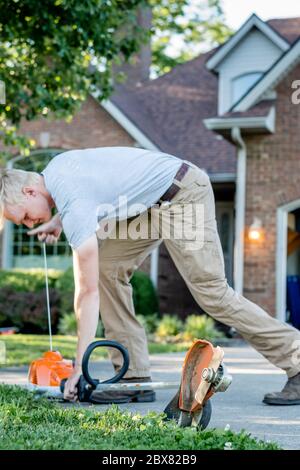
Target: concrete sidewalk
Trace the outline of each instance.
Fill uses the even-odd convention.
[[[262,404],[263,395],[268,392],[280,390],[286,381],[286,375],[267,362],[264,358],[251,348],[243,345],[235,347],[224,347],[225,355],[224,361],[233,377],[233,382],[227,392],[217,394],[212,398],[213,412],[209,427],[224,428],[228,423],[233,431],[244,429],[261,440],[271,440],[276,442],[285,449],[300,449],[300,406],[273,407]],[[154,381],[180,381],[181,369],[185,353],[173,353],[170,354],[151,355],[152,377]],[[153,403],[139,403],[120,405],[120,409],[127,409],[133,412],[145,414],[149,411],[161,412],[174,394],[176,390],[157,390],[157,400]],[[11,384],[26,383],[27,368],[9,368],[0,370],[0,381]],[[96,364],[97,377],[103,380],[114,374],[108,360]],[[106,405],[89,405],[100,411],[106,409]],[[81,404],[75,406],[87,406]]]

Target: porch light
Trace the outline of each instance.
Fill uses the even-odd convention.
[[[249,240],[254,241],[254,242],[257,241],[261,240],[262,236],[262,223],[260,219],[256,217],[254,217],[254,221],[253,222],[250,226],[249,228],[248,235]]]

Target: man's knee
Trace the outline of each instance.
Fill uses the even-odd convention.
[[[131,286],[130,281],[132,277],[135,270],[135,266],[130,266],[125,263],[116,263],[111,262],[107,263],[99,263],[99,282],[103,281],[104,282],[113,282],[115,283],[120,282],[129,286]]]
[[[206,282],[199,283],[198,286],[194,286],[194,293],[199,304],[203,310],[209,314],[217,316],[226,309],[226,310],[230,309],[234,302],[234,298],[238,294],[229,286],[226,278],[217,278]]]
[[[99,265],[99,282],[111,282],[115,280],[116,278],[117,266],[112,263],[106,263],[100,262]]]

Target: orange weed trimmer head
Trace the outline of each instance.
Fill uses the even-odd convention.
[[[232,379],[230,375],[226,374],[226,370],[222,363],[224,352],[219,346],[215,347],[209,342],[205,340],[196,340],[192,345],[186,355],[183,366],[180,390],[179,395],[179,408],[183,411],[193,413],[201,409],[204,403],[217,391],[225,391],[230,384]]]
[[[28,381],[34,385],[59,387],[62,380],[68,378],[73,373],[73,368],[72,361],[70,360],[63,359],[62,355],[57,351],[46,351],[42,357],[38,359],[33,361],[30,366],[28,376]]]
[[[209,423],[212,411],[211,398],[215,392],[222,392],[226,391],[232,381],[232,377],[228,374],[225,366],[222,362],[224,356],[224,352],[219,346],[215,347],[208,341],[204,340],[196,340],[192,345],[186,355],[183,366],[180,385],[177,392],[167,405],[164,410],[167,419],[174,419],[180,427],[194,426],[200,429],[205,429]]]

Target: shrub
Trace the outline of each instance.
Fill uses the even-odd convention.
[[[155,332],[156,337],[159,339],[171,339],[171,337],[175,337],[181,333],[183,328],[183,322],[176,316],[168,315],[164,315],[159,323],[159,324]]]
[[[153,334],[156,330],[159,324],[159,315],[156,313],[153,314],[145,316],[143,315],[137,315],[138,320],[144,328],[146,332],[147,336]]]
[[[59,291],[70,292],[74,291],[74,283],[73,268],[71,267],[66,270],[60,273],[57,280],[55,284],[55,286]]]
[[[151,315],[154,313],[158,312],[158,298],[155,289],[151,280],[149,276],[145,273],[141,271],[136,271],[132,277],[131,282],[133,289],[133,298],[135,309],[136,314],[146,316]]]
[[[76,317],[74,313],[70,313],[68,314],[64,314],[62,318],[60,319],[58,327],[58,333],[64,335],[76,335],[77,333],[77,324]],[[102,323],[100,319],[99,320],[96,333],[96,337],[103,337],[104,335],[104,328]]]
[[[74,316],[74,288],[75,290],[74,282],[73,269],[72,267],[61,273],[56,282],[55,287],[59,293],[60,297],[60,312],[61,316],[64,316],[70,314]],[[76,333],[76,328],[75,331]]]
[[[186,340],[203,339],[210,340],[223,337],[222,333],[216,329],[213,319],[205,315],[191,315],[186,318],[183,337]]]
[[[45,285],[45,273],[43,269],[31,269],[27,270],[21,269],[15,269],[11,270],[0,270],[0,326],[17,326],[21,332],[43,333],[48,331],[48,324]],[[54,288],[60,272],[49,268],[48,273],[49,289],[51,312],[51,321],[54,333],[56,330],[58,322],[60,301],[58,293]]]
[[[0,288],[0,326],[9,326],[13,325],[18,327],[22,333],[30,332],[35,333],[44,333],[48,331],[48,321],[46,301],[46,293],[44,289],[39,292],[16,292],[10,287]],[[56,332],[56,328],[59,314],[59,297],[57,293],[54,289],[49,289],[49,294],[51,310],[51,323],[53,327],[53,332]]]
[[[18,270],[0,271],[0,326],[15,326],[19,327],[21,332],[30,332],[34,333],[47,331],[47,316],[45,286],[45,273],[43,269],[32,269],[28,270]],[[72,267],[63,272],[55,270],[49,269],[48,274],[50,293],[50,302],[52,317],[52,323],[55,331],[58,324],[59,317],[71,316],[61,323],[62,331],[72,331],[76,332],[76,327],[70,330],[68,324],[74,316],[74,285],[73,270]],[[136,313],[145,316],[151,315],[158,311],[158,302],[155,290],[149,277],[144,272],[136,272],[133,276],[132,280],[133,290],[133,297]],[[152,320],[147,321],[148,327]]]
[[[15,291],[22,292],[36,292],[40,291],[45,288],[45,273],[43,269],[36,269],[24,270],[19,269],[17,270],[0,270],[0,290],[5,287],[9,287]],[[50,269],[49,268],[48,273],[49,288],[54,288],[56,282],[59,277],[59,271]]]

